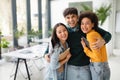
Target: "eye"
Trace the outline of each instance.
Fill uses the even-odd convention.
[[[60,34],[62,32],[60,31],[57,33]]]
[[[67,19],[70,19],[70,17],[67,17]]]
[[[64,29],[63,32],[64,30],[64,32],[68,30]]]

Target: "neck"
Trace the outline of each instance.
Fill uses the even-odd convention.
[[[61,41],[61,43],[65,49],[67,46],[66,45],[66,41]]]

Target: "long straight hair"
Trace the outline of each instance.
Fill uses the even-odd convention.
[[[67,30],[67,27],[62,23],[58,23],[54,26],[51,39],[52,46],[54,49],[54,46],[60,42],[59,38],[57,37],[56,30],[59,26],[64,26]]]

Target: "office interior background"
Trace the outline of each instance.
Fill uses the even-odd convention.
[[[9,37],[12,42],[11,45],[16,45],[16,41],[14,37],[15,31],[16,30],[21,31],[19,30],[24,30],[25,35],[28,35],[28,33],[31,29],[35,31],[42,30],[42,38],[47,38],[49,34],[48,31],[58,22],[62,22],[66,24],[64,20],[63,14],[62,14],[64,9],[71,6],[74,7],[78,8],[79,11],[81,11],[81,4],[85,4],[90,6],[93,10],[94,11],[100,7],[104,5],[107,6],[111,4],[111,10],[110,14],[107,18],[102,26],[99,26],[102,28],[108,31],[112,34],[112,38],[110,42],[107,45],[108,54],[111,55],[115,53],[116,55],[116,51],[119,51],[120,47],[120,41],[119,43],[120,37],[120,22],[119,24],[120,16],[120,1],[118,0],[81,0],[5,0],[0,3],[0,31],[1,31],[3,36],[5,36]],[[25,43],[26,45],[28,42],[27,37],[24,37]]]
[[[33,42],[33,43],[38,39],[50,38],[51,30],[55,24],[59,22],[63,22],[65,25],[66,23],[63,16],[63,10],[68,7],[76,7],[80,13],[80,11],[84,8],[80,5],[84,4],[88,6],[94,10],[92,11],[96,11],[96,9],[98,9],[103,6],[107,6],[111,5],[110,12],[110,14],[102,25],[99,25],[99,26],[112,34],[112,38],[108,44],[107,42],[107,52],[109,56],[120,56],[120,41],[119,43],[120,39],[120,0],[3,0],[0,4],[0,33],[1,31],[0,39],[5,38],[9,43],[10,41],[9,48],[18,46],[22,46],[26,47],[28,44]],[[115,69],[112,69],[112,76],[115,76],[110,80],[119,80],[118,78],[119,76],[115,74],[119,73],[119,71],[115,70],[116,69],[116,63],[113,65],[112,63],[111,68],[115,68]],[[114,60],[118,62],[117,63],[119,62],[119,58]],[[39,34],[36,38],[36,33]],[[4,68],[0,68],[1,71]],[[18,34],[19,33],[17,32],[21,32],[21,34]],[[2,53],[0,54],[5,54],[1,51]],[[16,35],[18,33],[17,38]],[[4,74],[2,73],[0,73],[0,74]],[[41,37],[38,37],[39,36]]]

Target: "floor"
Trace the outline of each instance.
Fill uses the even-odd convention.
[[[43,77],[44,79],[43,75],[44,77],[44,71],[45,67],[43,62],[41,61],[43,60],[38,59],[36,60],[27,60],[27,62],[30,74],[31,80],[44,80]],[[0,80],[14,80],[14,74],[16,67],[16,60],[14,61],[7,61],[3,60],[0,65]],[[21,60],[18,68],[18,72],[17,75],[16,80],[28,80],[27,75],[26,69],[23,61]]]
[[[109,63],[111,71],[111,79],[109,80],[120,80],[120,69],[119,71],[120,65],[120,56],[114,56],[116,55],[112,56],[109,58]]]
[[[45,69],[44,65],[43,61],[44,63],[43,59],[39,60],[30,60],[26,61],[30,64],[28,65],[29,67],[30,74],[31,76],[31,80],[44,80]],[[14,61],[15,62],[11,61],[6,61],[5,59],[1,59],[4,60],[0,62],[0,80],[14,80],[14,74],[16,62]],[[111,79],[109,80],[120,80],[120,69],[119,71],[120,65],[120,56],[112,56],[110,57],[109,58],[109,62],[111,70]],[[23,61],[20,62],[21,65],[19,67],[17,76],[16,80],[28,80],[27,77],[26,71],[25,68]]]

